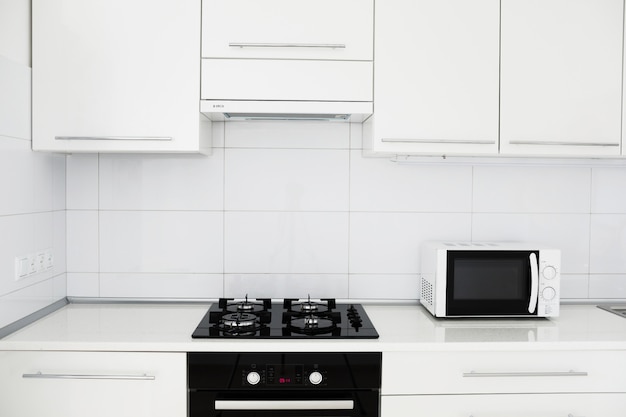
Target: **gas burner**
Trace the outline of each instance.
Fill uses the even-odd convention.
[[[258,320],[258,318],[256,315],[247,313],[232,313],[226,314],[222,317],[222,323],[225,328],[230,329],[244,329],[254,327]]]
[[[293,318],[288,322],[285,328],[285,334],[294,333],[305,335],[331,334],[340,332],[342,329],[337,328],[337,324],[334,320],[313,315],[309,315],[303,317]]]
[[[249,300],[247,294],[244,300],[237,300],[230,298],[220,298],[218,302],[218,306],[225,312],[238,312],[257,313],[268,310],[271,306],[271,299],[259,299]]]
[[[309,296],[306,300],[296,299],[284,299],[283,306],[287,311],[296,313],[309,314],[327,313],[333,310],[336,306],[335,299],[321,299],[317,301],[313,300]]]

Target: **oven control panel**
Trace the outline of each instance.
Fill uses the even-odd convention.
[[[301,386],[326,386],[328,378],[328,372],[321,369],[315,364],[310,367],[300,364],[286,364],[269,364],[265,365],[251,364],[248,369],[242,370],[242,386],[249,386],[278,387]]]

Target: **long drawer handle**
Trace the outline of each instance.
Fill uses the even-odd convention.
[[[264,400],[215,400],[215,410],[352,410],[354,407],[354,400],[286,400],[282,401]]]
[[[515,145],[529,145],[552,146],[582,146],[593,147],[591,146],[600,147],[615,147],[619,146],[619,143],[606,143],[579,142],[557,141],[540,141],[520,140],[507,142],[510,144]]]
[[[233,43],[229,43],[229,47],[250,48],[316,48],[339,49],[345,49],[347,45],[343,44],[322,44],[300,43]]]
[[[483,144],[487,145],[496,144],[496,140],[478,140],[444,139],[439,140],[437,139],[414,139],[406,138],[408,139],[392,138],[383,138],[381,142],[400,143],[413,143],[436,144]]]
[[[473,371],[461,374],[464,377],[584,377],[588,376],[588,372],[566,371],[568,372],[478,372]]]
[[[142,140],[151,141],[171,141],[174,139],[171,137],[152,137],[130,136],[55,136],[55,140],[89,140],[100,141],[109,140],[132,141],[144,141]]]
[[[102,380],[156,380],[155,376],[146,374],[140,375],[109,375],[87,374],[46,374],[39,372],[32,374],[23,374],[22,377],[24,378],[47,379],[79,379]]]

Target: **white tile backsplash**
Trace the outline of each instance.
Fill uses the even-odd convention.
[[[626,299],[626,274],[591,274],[590,278],[589,293],[589,298],[596,299]]]
[[[477,241],[515,241],[536,243],[562,250],[562,271],[566,273],[589,273],[589,216],[582,214],[487,214],[479,213],[473,215],[472,226],[472,240]]]
[[[99,254],[100,272],[125,273],[221,273],[223,269],[223,217],[221,213],[197,211],[99,211]]]
[[[593,274],[626,274],[626,214],[593,214],[591,218],[590,259],[590,272]]]
[[[225,273],[332,273],[348,273],[348,229],[349,225],[347,213],[280,212],[227,212],[225,218]]]
[[[67,210],[95,210],[99,208],[98,186],[99,162],[97,154],[73,154],[66,157],[66,176],[67,174],[66,188]]]
[[[592,213],[626,213],[626,167],[598,167],[592,169],[592,180],[591,207]]]
[[[99,273],[76,273],[68,272],[67,277],[67,297],[100,297],[100,284]]]
[[[446,239],[465,241],[470,240],[471,224],[471,215],[462,213],[372,213],[351,213],[350,222],[350,272],[360,274],[383,274],[387,273],[398,274],[417,274],[420,269],[419,255],[420,245],[423,241],[432,240]]]
[[[621,192],[626,175],[621,167],[594,165],[507,164],[503,161],[470,163],[432,162],[399,165],[386,158],[364,158],[361,153],[361,125],[308,122],[214,122],[214,154],[208,157],[165,155],[75,155],[67,157],[68,245],[68,294],[87,297],[205,298],[254,296],[285,297],[308,295],[371,300],[415,300],[418,296],[420,243],[427,240],[526,241],[543,243],[563,250],[563,299],[583,299],[612,294],[606,289],[621,283],[607,277],[626,273],[622,255],[626,248],[626,205]]]
[[[475,166],[473,181],[473,212],[483,213],[589,213],[590,201],[590,195],[591,169],[584,167],[552,167],[538,166],[534,167],[520,166]]]
[[[99,247],[100,243],[99,226],[99,212],[96,210],[68,210],[66,219],[67,227],[67,272],[99,272]]]
[[[104,210],[222,210],[223,206],[222,190],[223,184],[223,149],[215,149],[210,156],[194,155],[99,155],[99,209]]]
[[[347,150],[287,149],[226,149],[225,187],[225,210],[320,211],[349,211],[349,167],[348,160],[349,154]]]
[[[418,274],[351,274],[349,280],[349,292],[350,298],[358,299],[387,300],[414,300],[419,298],[419,278]]]
[[[391,162],[389,158],[363,158],[360,151],[351,151],[350,191],[351,207],[352,211],[395,212],[399,211],[418,212],[470,212],[472,201],[472,168],[468,166],[435,166],[411,164],[399,164]]]
[[[219,298],[224,293],[223,274],[162,274],[158,273],[138,274],[120,273],[116,274],[104,273],[100,275],[100,296],[114,298],[151,298],[166,299],[170,298],[179,299],[196,299]]]
[[[247,294],[259,298],[307,298],[310,294],[311,298],[349,298],[349,283],[347,274],[225,274],[224,296],[231,298],[244,298]]]

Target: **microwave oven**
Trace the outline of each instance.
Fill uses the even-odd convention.
[[[526,243],[482,243],[428,242],[423,245],[421,256],[422,268],[420,291],[420,301],[430,313],[437,317],[555,317],[559,315],[560,295],[560,250]]]

